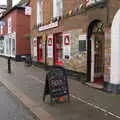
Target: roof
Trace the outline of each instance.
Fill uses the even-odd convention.
[[[0,17],[0,19],[4,19],[3,18],[14,10],[17,9],[22,10],[26,8],[24,7],[28,5],[30,1],[28,0],[24,0],[23,2],[23,0],[18,3],[18,4],[11,8],[6,11],[3,15],[3,16]]]

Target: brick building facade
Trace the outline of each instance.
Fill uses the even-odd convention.
[[[4,25],[2,30],[1,28],[1,32],[0,34],[1,38],[4,38],[1,41],[1,49],[0,54],[4,56],[10,56],[16,59],[16,60],[20,60],[21,58],[21,56],[26,55],[30,55],[30,40],[28,40],[26,36],[30,34],[30,16],[26,16],[25,13],[25,7],[15,6],[14,7],[8,10],[0,19],[2,21],[4,21],[5,25]]]
[[[119,79],[116,86],[113,78],[114,74],[111,78],[112,65],[111,67],[112,53],[111,32],[111,28],[114,17],[116,13],[120,6],[119,0],[111,1],[113,0],[98,0],[95,2],[91,3],[91,1],[87,2],[78,0],[63,0],[61,6],[58,6],[58,8],[62,6],[62,10],[60,11],[56,10],[55,12],[54,9],[56,8],[55,4],[59,5],[59,0],[37,0],[39,1],[43,1],[42,5],[43,22],[37,25],[37,15],[38,17],[37,10],[37,1],[31,0],[32,13],[31,20],[31,32],[32,36],[31,45],[31,51],[34,61],[45,64],[50,65],[63,65],[66,69],[78,72],[85,75],[85,80],[83,81],[95,83],[101,85],[109,91],[117,92],[120,91],[119,86]],[[61,17],[55,16],[54,15],[62,11]]]

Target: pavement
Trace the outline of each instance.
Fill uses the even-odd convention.
[[[69,85],[70,93],[70,101],[72,101],[68,104],[56,104],[52,105],[50,104],[49,95],[45,104],[42,100],[45,81],[46,71],[43,69],[34,66],[30,67],[25,67],[24,64],[25,63],[12,61],[12,73],[10,74],[7,73],[7,59],[3,58],[0,58],[0,81],[16,96],[21,100],[23,104],[27,107],[41,120],[97,120],[120,120],[120,106],[119,108],[120,95],[117,95],[104,92],[84,85],[80,82],[73,79],[69,77],[68,81]]]
[[[0,84],[0,119],[3,120],[39,120],[31,111],[26,108],[27,107],[23,105],[16,97],[17,96],[14,96],[1,82]]]

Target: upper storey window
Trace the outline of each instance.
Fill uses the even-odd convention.
[[[43,0],[37,0],[37,24],[39,24],[43,23]]]
[[[63,0],[53,0],[53,17],[62,16],[63,6]]]

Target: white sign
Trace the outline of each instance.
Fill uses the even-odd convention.
[[[43,31],[48,29],[57,27],[58,25],[58,21],[57,21],[53,23],[50,23],[50,24],[40,27],[39,26],[39,31]]]
[[[48,54],[48,56],[47,54],[48,58],[53,58],[53,35],[49,35],[48,38],[47,44],[48,48],[48,53],[47,51]]]
[[[26,6],[25,9],[25,15],[31,15],[32,13],[32,8],[30,6]]]
[[[83,1],[87,4],[85,5],[88,6],[95,5],[96,4],[105,2],[107,0],[85,0]]]
[[[63,53],[64,59],[70,59],[71,53],[71,43],[70,38],[71,40],[70,35],[71,34],[64,34],[63,37]]]

